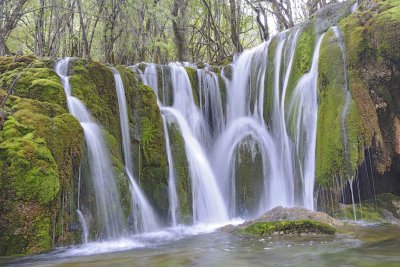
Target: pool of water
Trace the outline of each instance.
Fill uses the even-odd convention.
[[[84,245],[67,248],[58,248],[49,253],[26,257],[12,258],[0,258],[0,265],[11,266],[130,266],[219,266],[223,267],[246,266],[385,266],[400,266],[400,226],[390,225],[360,225],[342,227],[335,236],[283,237],[266,238],[242,236],[216,231],[217,226],[181,227],[153,233],[132,236],[126,239],[113,242],[91,243]]]

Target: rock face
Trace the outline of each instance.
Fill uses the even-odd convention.
[[[254,220],[246,222],[237,226],[227,225],[220,230],[224,231],[242,234],[254,234],[263,236],[288,235],[302,235],[300,236],[311,234],[334,234],[336,231],[335,227],[343,224],[341,222],[322,212],[316,212],[302,208],[286,208],[278,206]]]
[[[363,201],[355,206],[355,213],[351,204],[346,205],[342,204],[339,205],[339,209],[335,211],[334,215],[338,218],[351,221],[355,219],[365,222],[382,223],[400,224],[400,197],[391,194],[385,193],[387,194],[381,194],[376,196],[372,199]]]
[[[0,58],[0,98],[6,97],[4,89],[16,75],[20,74],[20,78],[13,88],[13,93],[5,103],[3,110],[7,115],[0,132],[0,255],[35,253],[50,249],[55,245],[61,245],[75,243],[79,236],[76,230],[77,219],[75,214],[76,206],[75,200],[79,168],[83,155],[84,146],[83,133],[78,121],[69,114],[65,106],[66,102],[62,86],[52,68],[52,63],[36,60],[32,58],[23,58]]]
[[[399,169],[399,108],[400,60],[399,56],[400,24],[400,10],[399,1],[365,0],[360,2],[358,10],[352,14],[340,20],[337,24],[344,44],[345,56],[345,63],[341,54],[340,43],[333,30],[329,29],[324,38],[320,55],[319,70],[319,105],[317,140],[316,179],[318,190],[318,208],[332,214],[333,210],[337,209],[339,201],[349,204],[352,198],[349,184],[353,183],[353,188],[357,188],[356,201],[373,198],[373,194],[388,193],[400,194]],[[344,118],[342,119],[346,98],[345,93],[345,78],[343,68],[347,68],[348,89],[351,95]]]

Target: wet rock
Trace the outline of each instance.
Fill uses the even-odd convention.
[[[343,223],[325,213],[321,212],[317,212],[303,208],[298,207],[290,208],[285,208],[281,206],[278,206],[259,217],[252,222],[280,221],[286,221],[307,220],[311,220],[321,222],[333,226],[339,226]]]
[[[233,233],[244,234],[251,234],[265,236],[304,236],[322,234],[333,234],[337,231],[334,226],[338,226],[342,224],[341,222],[322,212],[316,212],[302,208],[286,208],[279,206],[274,208],[255,220],[249,221],[237,226],[229,225],[222,228],[220,230]]]

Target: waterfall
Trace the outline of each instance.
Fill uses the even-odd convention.
[[[209,158],[207,154],[207,148],[212,139],[209,125],[203,115],[203,110],[206,115],[210,117],[216,116],[215,122],[222,120],[221,113],[212,112],[208,113],[214,107],[215,99],[210,99],[210,97],[219,96],[219,88],[215,88],[217,83],[215,74],[199,73],[199,75],[207,89],[199,89],[203,91],[202,99],[204,98],[202,105],[207,106],[209,110],[200,109],[194,102],[193,93],[189,78],[186,71],[182,65],[175,63],[170,63],[168,66],[170,70],[170,75],[165,75],[161,74],[164,86],[166,80],[170,80],[172,85],[173,97],[173,103],[171,107],[164,106],[165,101],[160,100],[159,89],[163,90],[163,96],[168,94],[167,90],[171,88],[158,88],[158,81],[154,65],[147,65],[143,77],[144,83],[152,86],[158,98],[158,103],[165,119],[169,123],[177,123],[181,131],[185,144],[185,150],[189,166],[192,192],[193,221],[196,223],[203,222],[212,223],[228,221],[227,209],[220,192],[214,172],[209,162]],[[170,210],[172,220],[178,213],[178,200],[176,189],[169,189]],[[168,144],[167,149],[168,163],[170,167],[169,172],[169,187],[176,185],[173,167],[173,156]],[[167,131],[167,127],[163,127],[166,139],[166,143],[169,144],[169,137]],[[219,101],[219,112],[222,112],[222,106]]]
[[[168,164],[169,177],[168,178],[168,188],[169,204],[170,202],[169,208],[169,212],[171,219],[172,226],[177,226],[178,223],[180,218],[179,217],[179,201],[178,196],[176,190],[176,176],[175,172],[173,158],[170,143],[167,123],[164,115],[162,115],[164,135],[165,135],[166,148]]]
[[[162,115],[163,126],[166,148],[168,164],[168,188],[169,210],[169,214],[171,221],[172,226],[177,226],[180,218],[179,201],[177,193],[176,184],[176,173],[174,167],[174,163],[170,143],[168,129],[167,121],[164,115]],[[151,87],[155,93],[157,97],[157,102],[160,107],[162,105],[159,98],[157,69],[155,64],[148,64],[144,72],[145,73],[140,74],[140,78],[143,82],[145,84]],[[163,77],[165,76],[161,73],[163,83],[162,98],[162,103],[165,103],[166,99],[164,94],[166,86],[165,86]]]
[[[86,244],[88,243],[89,229],[86,222],[85,218],[80,209],[78,209],[77,212],[79,221],[82,227],[83,233],[82,238],[83,243]]]
[[[220,135],[224,127],[225,119],[224,119],[222,103],[220,93],[219,83],[217,75],[211,71],[207,68],[205,69],[197,69],[198,87],[199,101],[200,109],[202,112],[204,117],[208,123],[209,131],[213,138]]]
[[[80,209],[80,198],[81,180],[81,168],[79,168],[78,188],[77,207],[77,209],[78,219],[81,225],[82,229],[82,240],[84,243],[85,244],[88,242],[89,230],[86,220],[83,214]]]
[[[134,227],[136,232],[146,232],[158,229],[159,228],[157,216],[144,194],[137,183],[133,173],[133,160],[131,150],[131,142],[129,130],[129,122],[125,91],[122,79],[118,71],[113,67],[112,70],[114,76],[119,107],[119,113],[121,128],[122,144],[124,157],[125,169],[127,175],[129,179],[132,204],[132,215],[134,222]]]
[[[317,97],[318,59],[323,35],[317,38],[310,68],[289,92],[289,86],[297,43],[302,28],[298,27],[279,34],[276,39],[273,61],[269,62],[269,47],[272,42],[266,42],[239,55],[231,65],[233,73],[229,79],[222,70],[222,79],[226,87],[226,112],[224,113],[223,101],[219,86],[218,76],[207,66],[202,69],[196,69],[197,87],[192,89],[188,73],[180,63],[171,63],[166,66],[146,65],[142,79],[144,83],[152,87],[158,98],[158,103],[163,114],[169,169],[169,187],[176,187],[176,179],[173,167],[173,155],[169,147],[168,124],[178,123],[185,145],[185,151],[188,162],[193,196],[193,215],[194,221],[216,222],[244,214],[238,211],[236,179],[237,158],[240,158],[239,149],[240,145],[251,146],[250,155],[254,159],[258,154],[262,164],[262,190],[259,196],[253,196],[258,204],[255,215],[261,214],[274,207],[280,205],[290,207],[299,205],[314,210],[315,154],[318,104]],[[178,201],[176,189],[169,188],[170,212],[173,225],[178,212]],[[164,95],[173,93],[172,104],[165,100]],[[161,70],[168,69],[166,73],[157,71],[157,67]],[[273,66],[274,70],[268,70],[268,66]],[[198,102],[195,101],[195,92]]]
[[[72,94],[68,73],[70,59],[66,58],[58,61],[55,68],[56,72],[60,78],[65,90],[69,111],[79,122],[84,131],[84,135],[87,147],[88,158],[94,189],[96,201],[97,213],[97,221],[103,232],[103,239],[115,239],[120,238],[124,230],[124,226],[121,205],[112,164],[109,158],[109,152],[103,136],[102,130],[92,117],[82,102]]]
[[[228,218],[226,207],[217,185],[216,178],[210,165],[204,150],[201,145],[193,134],[188,124],[188,120],[177,110],[175,108],[165,107],[161,107],[161,111],[165,114],[172,116],[176,121],[180,127],[181,132],[185,143],[186,154],[189,165],[191,184],[193,197],[193,219],[194,223],[202,222],[203,223],[217,223],[226,222]]]
[[[352,201],[354,217],[355,221],[357,220],[355,203],[354,200],[354,195],[352,184],[354,179],[354,175],[352,169],[350,155],[349,143],[348,136],[346,128],[346,120],[348,111],[351,101],[351,95],[349,87],[348,73],[347,64],[346,53],[346,49],[342,34],[338,26],[331,27],[332,28],[339,43],[339,46],[341,50],[343,63],[344,83],[345,102],[344,103],[341,114],[341,130],[343,138],[343,142],[345,151],[345,156],[346,174],[348,177],[350,185],[350,189],[352,197]],[[362,205],[360,200],[359,206],[360,204],[360,212],[362,212]],[[359,187],[358,192],[360,195]],[[358,3],[356,1],[355,5]]]
[[[345,150],[345,159],[348,164],[350,163],[350,155],[348,137],[346,129],[346,119],[348,110],[351,100],[351,93],[350,95],[348,76],[347,63],[345,45],[342,35],[339,28],[336,26],[332,27],[332,28],[334,32],[337,39],[338,39],[340,48],[342,53],[343,64],[344,78],[344,87],[343,89],[345,93],[345,102],[342,109],[341,118],[341,128]],[[351,172],[351,166],[347,166],[347,170],[345,171]],[[350,175],[350,173],[347,174]]]
[[[358,8],[359,4],[359,0],[356,0],[354,4],[352,5],[351,10],[352,13],[356,12]]]
[[[317,39],[317,42],[314,52],[310,71],[301,77],[293,92],[289,110],[297,115],[296,120],[295,146],[297,159],[300,163],[300,168],[301,180],[303,184],[302,197],[302,205],[307,208],[314,209],[314,198],[315,166],[315,155],[316,143],[317,125],[318,103],[317,97],[318,79],[318,62],[321,44],[324,34]],[[294,105],[298,108],[295,112]]]

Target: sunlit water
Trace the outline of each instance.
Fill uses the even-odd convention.
[[[20,258],[0,258],[0,265],[13,266],[156,266],[301,266],[400,266],[400,226],[369,225],[365,226],[353,226],[340,229],[340,233],[333,236],[263,238],[257,237],[246,237],[215,231],[218,225],[208,226],[200,226],[191,227],[177,227],[158,232],[137,235],[117,242],[91,243],[75,247],[57,249],[47,254]]]

